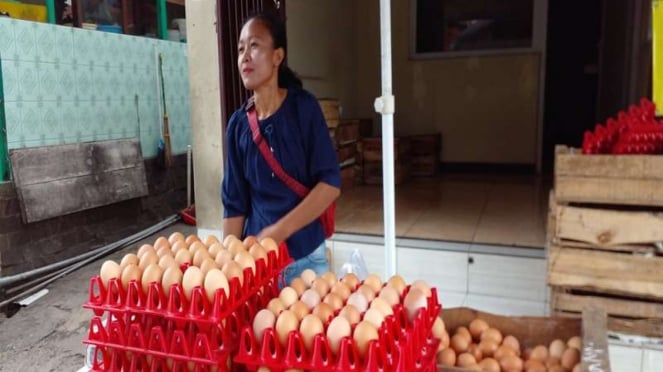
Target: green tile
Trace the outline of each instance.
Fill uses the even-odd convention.
[[[3,35],[0,38],[0,57],[3,61],[8,60],[12,60],[17,59],[16,43],[15,36],[16,21],[5,17],[0,17],[0,35]]]

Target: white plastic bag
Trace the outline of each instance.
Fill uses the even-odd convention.
[[[357,248],[351,254],[348,262],[343,263],[343,264],[340,268],[336,274],[338,278],[341,278],[345,275],[351,273],[355,274],[359,280],[364,280],[368,275],[368,273],[365,262],[361,253]]]

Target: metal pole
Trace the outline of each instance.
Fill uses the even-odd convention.
[[[55,4],[55,0],[46,0],[47,16],[47,22],[50,24],[54,24],[56,23]]]
[[[157,0],[157,14],[158,36],[163,40],[167,40],[168,38],[167,10],[166,7],[166,0]]]
[[[395,188],[394,165],[394,130],[393,125],[394,99],[392,91],[391,15],[390,0],[380,0],[380,22],[381,44],[381,72],[382,96],[376,99],[375,105],[376,112],[382,114],[382,141],[383,163],[383,195],[384,217],[384,242],[385,264],[385,279],[395,274],[396,270],[395,223]]]
[[[3,89],[2,68],[2,62],[0,58],[0,182],[5,181],[9,179],[9,172],[8,149],[6,123],[4,107],[4,93]]]

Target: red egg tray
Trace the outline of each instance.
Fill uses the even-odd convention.
[[[125,290],[118,279],[111,279],[106,288],[98,275],[90,280],[88,300],[83,306],[94,311],[96,317],[92,319],[88,336],[83,343],[95,345],[99,360],[95,358],[94,371],[123,369],[129,371],[151,370],[146,365],[147,359],[180,361],[197,365],[204,371],[212,366],[224,372],[225,363],[231,352],[237,348],[240,332],[243,326],[251,323],[257,311],[265,307],[271,299],[278,296],[282,270],[291,262],[286,246],[282,244],[279,248],[278,259],[275,252],[268,252],[267,260],[257,260],[255,274],[248,268],[244,270],[243,286],[236,277],[229,281],[229,295],[222,288],[216,291],[213,301],[209,301],[204,290],[200,286],[193,288],[190,300],[186,298],[181,284],[172,285],[166,293],[159,283],[150,283],[147,293],[143,292],[140,282],[131,281]],[[108,313],[108,325],[103,327],[99,318]],[[131,352],[133,357],[127,359],[126,352]]]
[[[251,372],[262,366],[268,367],[272,372],[278,372],[293,368],[323,372],[358,371],[378,372],[385,371],[436,371],[436,354],[440,340],[432,336],[432,326],[442,307],[438,300],[436,289],[432,289],[432,294],[428,299],[428,306],[418,311],[413,320],[409,321],[407,313],[402,304],[398,304],[393,308],[394,314],[387,317],[378,331],[379,336],[378,341],[370,341],[365,358],[361,358],[352,337],[346,337],[341,340],[338,355],[333,356],[325,334],[315,336],[311,352],[306,351],[301,333],[297,331],[289,332],[286,347],[281,346],[273,328],[266,329],[261,340],[256,340],[251,324],[243,327],[238,351],[234,359],[235,363],[244,365]]]

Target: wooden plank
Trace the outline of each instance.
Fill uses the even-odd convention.
[[[609,331],[627,334],[649,337],[662,338],[663,336],[663,320],[659,319],[628,319],[612,316],[608,316],[607,323],[607,328]],[[569,312],[552,310],[551,315],[555,317],[572,318],[576,319],[581,317],[581,314],[577,312]]]
[[[657,250],[653,245],[623,245],[609,246],[599,247],[593,244],[589,243],[568,240],[556,238],[552,238],[552,243],[558,246],[587,249],[595,249],[609,251],[614,252],[618,252],[644,254],[655,254]]]
[[[663,298],[663,257],[656,256],[651,257],[569,248],[562,248],[557,252],[548,272],[548,281],[549,285],[624,295],[659,300]]]
[[[645,302],[632,299],[625,299],[602,296],[598,294],[594,295],[583,295],[563,292],[563,289],[558,289],[553,291],[552,296],[552,305],[557,310],[580,312],[585,308],[591,305],[596,305],[604,308],[609,315],[633,318],[656,318],[663,319],[663,303]]]
[[[556,237],[558,238],[589,243],[602,247],[631,244],[651,244],[663,241],[663,213],[631,211],[619,211],[607,209],[576,207],[572,206],[558,205],[556,213]]]
[[[582,314],[582,340],[581,371],[606,372],[610,372],[610,367],[608,349],[607,332],[606,328],[607,324],[607,315],[604,309],[594,306],[588,306],[583,309]]]

